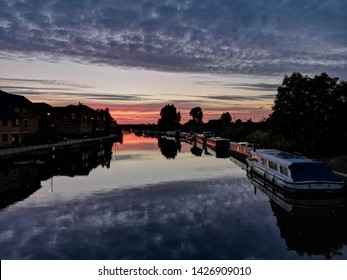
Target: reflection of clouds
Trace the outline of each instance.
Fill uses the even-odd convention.
[[[268,203],[268,197],[261,192],[254,196],[254,189],[247,178],[217,177],[206,180],[190,180],[144,185],[143,187],[113,190],[82,198],[77,198],[68,202],[53,202],[45,207],[17,207],[0,216],[0,259],[150,259],[277,259],[324,258],[322,249],[344,246],[345,235],[341,232],[330,238],[332,234],[339,232],[341,225],[341,219],[323,219],[318,224],[319,216],[313,223],[308,219],[300,220],[293,216],[288,217]],[[299,237],[309,238],[296,230],[298,220],[301,232],[314,225],[308,232],[315,231],[316,237],[308,242]],[[319,235],[330,241],[321,246],[316,242],[321,242]],[[307,255],[307,243],[312,254]],[[324,229],[325,221],[330,228]],[[337,254],[336,258],[345,258]]]
[[[61,204],[56,204],[43,208],[18,208],[13,210],[9,216],[0,217],[0,236],[6,236],[0,243],[4,249],[0,254],[2,259],[11,258],[27,258],[31,259],[42,258],[111,258],[115,259],[130,258],[146,259],[197,258],[248,258],[252,253],[252,246],[256,247],[259,240],[270,242],[279,242],[276,231],[270,228],[275,222],[266,218],[272,215],[269,207],[262,207],[262,197],[254,196],[247,179],[237,179],[223,178],[200,181],[173,182],[164,184],[150,185],[144,188],[113,191],[97,194],[83,200],[77,200]],[[243,244],[249,232],[254,237],[249,247],[245,249]],[[14,223],[10,216],[14,216],[18,219]],[[10,225],[12,234],[7,233]],[[265,250],[258,254],[267,254]]]

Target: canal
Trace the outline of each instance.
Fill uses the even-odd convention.
[[[36,159],[25,159],[14,162],[2,162],[0,166],[0,259],[347,259],[347,211],[345,200],[340,197],[312,199],[308,198],[284,197],[259,182],[251,181],[240,166],[228,158],[218,158],[187,143],[138,137],[133,134],[124,134],[123,143],[101,143]]]

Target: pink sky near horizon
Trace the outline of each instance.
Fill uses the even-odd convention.
[[[255,121],[259,121],[270,114],[276,92],[272,89],[266,90],[249,87],[248,85],[258,85],[269,84],[280,85],[281,77],[185,73],[174,73],[153,71],[141,69],[121,69],[115,67],[74,63],[69,61],[63,61],[59,63],[53,63],[42,61],[31,62],[26,60],[16,61],[2,59],[3,66],[0,70],[0,89],[10,93],[25,95],[32,102],[45,102],[53,106],[65,106],[80,102],[95,109],[100,108],[109,108],[112,115],[119,124],[156,123],[160,117],[160,111],[166,104],[173,104],[182,116],[181,123],[185,123],[191,118],[189,114],[191,108],[198,106],[202,108],[205,122],[211,119],[218,119],[223,112],[229,112],[234,120],[239,119],[244,121],[251,118]]]

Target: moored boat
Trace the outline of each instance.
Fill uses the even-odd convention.
[[[230,152],[234,155],[243,158],[241,159],[246,159],[246,158],[251,156],[251,155],[250,151],[255,149],[255,144],[247,142],[230,142],[229,145]]]
[[[206,139],[206,148],[208,153],[218,158],[225,158],[229,157],[229,139],[227,139],[220,137],[211,137]]]
[[[211,137],[206,139],[206,145],[207,147],[216,151],[223,151],[228,152],[229,146],[229,139],[221,138],[223,137]]]
[[[196,143],[199,143],[203,145],[204,147],[206,144],[207,138],[210,138],[215,136],[215,133],[213,132],[204,132],[201,134],[196,134],[195,139],[196,139]]]
[[[329,167],[322,163],[308,158],[273,149],[260,149],[256,151],[250,151],[251,156],[246,159],[248,167],[248,172],[250,176],[258,176],[284,189],[284,190],[295,191],[334,192],[343,190],[344,184],[342,180],[336,175],[333,172]]]

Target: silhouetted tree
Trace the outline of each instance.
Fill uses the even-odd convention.
[[[281,86],[279,87],[273,108],[273,112],[270,117],[270,122],[274,131],[284,136],[290,140],[294,140],[298,148],[316,155],[320,155],[327,152],[331,153],[333,149],[346,150],[345,144],[347,131],[347,127],[345,123],[347,119],[347,86],[346,82],[338,82],[338,78],[331,78],[325,73],[312,77],[304,76],[299,73],[294,73],[290,76],[286,75]]]
[[[196,107],[192,108],[190,112],[190,117],[191,115],[196,124],[200,124],[199,125],[203,123],[203,112],[201,108],[202,107]]]
[[[181,120],[181,115],[179,111],[178,113],[174,105],[167,104],[169,105],[166,105],[161,109],[160,114],[161,118],[158,121],[158,125],[162,127],[163,128],[168,129],[177,128]]]
[[[229,125],[231,123],[232,119],[232,118],[229,112],[225,112],[221,115],[220,119],[224,126],[225,125]]]

